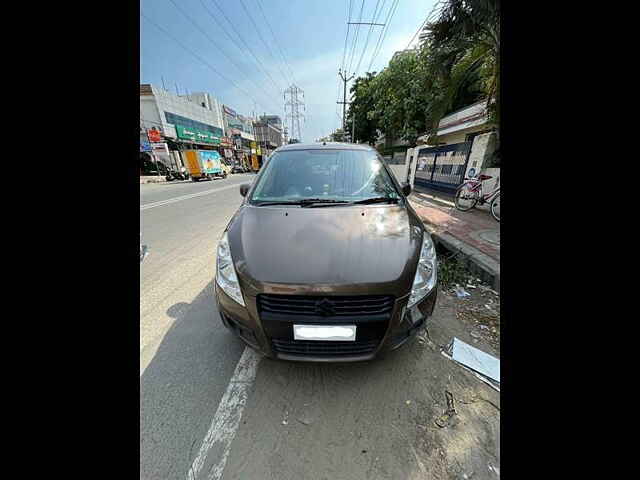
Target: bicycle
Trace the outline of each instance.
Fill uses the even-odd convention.
[[[455,205],[458,210],[463,211],[469,211],[477,204],[482,205],[490,201],[490,210],[493,217],[496,221],[500,222],[500,189],[498,182],[492,193],[484,194],[482,190],[482,185],[484,181],[494,177],[487,175],[481,175],[477,178],[465,178],[465,182],[456,190],[455,199]],[[461,202],[463,201],[469,201],[468,205]]]

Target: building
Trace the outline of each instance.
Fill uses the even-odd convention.
[[[180,151],[188,149],[218,150],[224,156],[224,150],[221,146],[224,125],[221,105],[217,100],[204,91],[187,95],[176,95],[156,86],[148,84],[140,84],[141,163],[144,155],[150,156],[150,152],[141,152],[145,147],[142,142],[144,134],[156,136],[160,142],[153,142],[151,147],[164,150],[166,154],[153,155],[154,160],[159,160],[168,167],[177,169],[186,166]]]
[[[438,145],[426,145],[427,135],[418,138],[419,146],[408,150],[408,167],[406,171],[409,180],[415,177],[415,182],[429,188],[452,192],[468,177],[474,177],[481,173],[492,175],[492,179],[482,186],[485,191],[490,192],[499,180],[499,169],[494,161],[494,153],[496,149],[496,138],[495,129],[488,120],[486,100],[481,100],[471,105],[448,114],[439,121],[437,133]]]
[[[470,141],[477,135],[491,131],[493,129],[487,123],[488,119],[486,107],[486,100],[484,99],[473,104],[448,114],[440,120],[437,133],[438,143],[447,145],[452,144]],[[421,137],[419,139],[427,140]]]
[[[270,155],[273,151],[284,143],[282,127],[282,122],[278,116],[274,115],[265,116],[260,117],[260,121],[253,123],[253,129],[255,133],[256,139],[260,152],[258,152],[258,159],[261,165],[262,163],[262,159]]]
[[[276,127],[282,131],[284,131],[282,121],[280,117],[276,115],[264,115],[260,117],[260,121],[267,123]]]
[[[253,120],[238,113],[227,105],[222,106],[225,135],[229,138],[232,145],[233,159],[234,163],[244,166],[246,168],[250,168],[251,164],[251,155],[256,153],[254,144],[253,153],[251,144],[256,142],[253,130]]]

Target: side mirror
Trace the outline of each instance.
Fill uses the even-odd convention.
[[[246,196],[249,189],[251,185],[248,183],[243,183],[245,184],[241,184],[239,188],[240,190],[240,194],[244,197]]]
[[[405,183],[402,187],[402,191],[405,196],[409,196],[411,194],[412,188],[410,184],[411,183]]]

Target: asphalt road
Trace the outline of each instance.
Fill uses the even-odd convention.
[[[236,174],[225,179],[203,182],[148,184],[140,186],[142,244],[148,245],[149,253],[140,267],[140,428],[141,440],[140,467],[141,479],[185,478],[197,451],[244,348],[220,323],[212,296],[212,283],[215,267],[215,253],[218,240],[231,217],[242,201],[238,185],[253,180],[254,174]],[[174,201],[193,194],[202,195]]]
[[[212,288],[217,241],[241,202],[238,185],[254,180],[254,174],[237,174],[220,181],[140,185],[142,243],[149,247],[149,254],[140,267],[140,479],[174,479],[395,479],[452,478],[497,479],[499,474],[499,432],[499,412],[491,404],[499,404],[499,394],[442,356],[437,345],[447,344],[453,336],[472,342],[455,315],[455,299],[444,296],[438,301],[430,327],[432,342],[413,342],[382,360],[361,364],[311,364],[280,362],[256,356],[222,326],[215,305]],[[459,427],[440,429],[432,423],[446,408],[444,390],[451,391],[457,400],[474,393],[491,401],[458,404]]]

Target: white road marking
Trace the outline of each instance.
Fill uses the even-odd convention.
[[[251,348],[246,347],[235,369],[234,373],[224,394],[197,455],[187,475],[187,480],[196,480],[205,462],[207,454],[214,444],[220,443],[222,454],[210,470],[208,480],[219,480],[222,476],[233,439],[239,426],[242,415],[249,391],[255,379],[258,365],[261,356]]]
[[[225,187],[216,188],[195,193],[171,198],[169,199],[155,202],[144,204],[140,206],[140,211],[170,204],[189,199],[207,195],[221,191],[233,188],[239,188],[239,184],[234,182],[234,184],[223,186]]]

